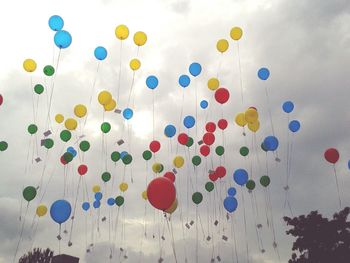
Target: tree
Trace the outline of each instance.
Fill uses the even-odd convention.
[[[53,257],[54,252],[52,251],[48,248],[45,250],[43,250],[39,248],[34,248],[33,251],[29,251],[28,253],[24,255],[19,259],[19,263],[51,263],[51,261]]]
[[[293,244],[292,251],[293,249],[292,258],[287,262],[292,263],[328,263],[332,262],[341,263],[346,263],[350,262],[350,221],[346,221],[350,212],[350,208],[348,206],[338,213],[334,214],[333,219],[329,220],[316,211],[312,211],[308,216],[303,215],[294,218],[284,217],[284,220],[288,225],[293,227],[285,232],[297,238]]]

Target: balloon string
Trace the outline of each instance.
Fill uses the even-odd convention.
[[[244,217],[244,226],[245,234],[246,250],[247,261],[248,263],[250,262],[249,255],[249,247],[247,237],[247,228],[246,215],[246,211],[244,197],[243,190],[241,187],[241,192],[243,207],[244,215],[243,213]]]
[[[242,76],[241,61],[240,57],[239,42],[237,42],[237,46],[238,60],[239,71],[240,81],[241,97],[242,103],[242,107],[244,103],[243,94],[243,83]]]
[[[274,238],[273,243],[274,241],[273,246],[279,260],[279,262],[281,261],[280,256],[280,255],[276,240],[276,235],[274,223],[273,216],[273,211],[272,207],[271,196],[269,188],[267,188],[268,200],[270,212],[271,219],[270,217],[271,223],[271,225],[273,237]]]
[[[39,218],[36,223],[35,222],[33,226],[34,228],[32,239],[31,246],[29,251],[32,251],[35,241],[37,231],[39,223]]]
[[[219,73],[221,69],[222,62],[223,58],[223,53],[221,53],[221,56],[219,60],[217,72],[217,77],[216,75],[217,79],[219,79]]]
[[[153,89],[152,92],[152,118],[153,132],[152,137],[154,142],[155,136],[155,94]]]
[[[25,225],[27,213],[28,213],[29,203],[28,201],[26,209],[24,216],[23,222],[22,224],[19,238],[16,248],[13,260],[13,263],[15,262],[17,254],[19,249],[20,243],[23,237],[23,233]]]
[[[120,207],[118,207],[117,215],[115,220],[114,235],[114,242],[112,243],[116,244],[117,236],[117,230],[119,215]],[[115,250],[116,245],[115,247],[114,245],[112,254],[114,254]]]
[[[335,177],[337,190],[339,202],[339,205],[340,209],[342,207],[341,204],[340,190],[339,187],[337,175],[335,167],[335,164],[333,164],[333,168]]]
[[[174,258],[176,263],[178,262],[177,259],[176,251],[175,246],[174,236],[173,232],[173,228],[171,218],[171,214],[168,219],[168,217],[167,217],[165,213],[164,212],[166,223],[167,223],[167,227],[170,235],[171,235],[171,241],[172,247]],[[171,228],[169,225],[169,220],[171,223]]]
[[[59,256],[61,253],[61,239],[59,238],[58,243],[59,241]],[[61,236],[61,224],[59,224],[59,236],[60,238]]]
[[[178,127],[181,127],[181,122],[183,117],[184,105],[185,93],[183,88],[182,90],[182,98],[181,109],[180,114],[179,123]],[[179,147],[179,143],[177,143],[176,146],[176,154],[178,154]]]
[[[135,71],[133,71],[133,74],[132,81],[129,93],[128,99],[127,108],[129,108],[130,101],[133,89],[135,76]]]
[[[250,197],[252,210],[254,218],[254,227],[256,234],[257,241],[258,247],[260,250],[264,247],[261,244],[261,239],[259,230],[257,226],[258,225],[258,221],[257,214],[255,208],[253,196],[253,194],[254,193],[250,192]]]
[[[121,83],[121,74],[122,58],[122,41],[120,41],[120,50],[119,65],[119,72],[118,81],[117,96],[117,103],[120,103],[119,100],[120,85]]]
[[[198,206],[196,203],[196,210],[195,208],[196,216],[196,224],[195,222],[196,226],[196,263],[198,263],[198,252],[199,248],[198,235]]]
[[[73,213],[71,226],[70,231],[69,242],[71,242],[73,232],[74,218],[75,220],[76,207],[78,199],[80,187],[80,183],[81,183],[82,176],[80,176],[79,179],[77,188],[76,197],[74,204]]]
[[[238,259],[237,246],[236,235],[234,225],[234,217],[232,214],[231,219],[231,234],[234,242],[234,246],[232,246],[232,260],[235,255],[236,261],[236,263],[240,262],[239,261]],[[234,252],[233,250],[234,247]]]

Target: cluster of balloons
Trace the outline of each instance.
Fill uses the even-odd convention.
[[[240,40],[243,34],[243,32],[241,28],[239,27],[233,27],[230,31],[230,36],[232,40],[236,41]],[[221,53],[223,53],[227,51],[229,47],[229,43],[228,40],[224,39],[220,39],[219,41],[218,39],[216,46],[217,50]]]
[[[297,120],[293,120],[289,122],[288,127],[290,131],[294,133],[298,131],[300,131],[299,130],[301,126],[300,122]],[[292,112],[294,109],[294,105],[292,101],[287,101],[283,103],[282,106],[283,111],[288,114]]]
[[[64,21],[60,16],[56,15],[54,15],[49,18],[49,28],[55,32],[54,38],[54,42],[57,47],[61,49],[63,49],[67,48],[71,45],[72,41],[72,37],[70,33],[68,31],[64,30],[63,31]]]
[[[259,116],[257,109],[254,107],[249,107],[245,112],[241,112],[237,114],[235,118],[235,122],[238,126],[243,127],[244,127],[247,125],[249,130],[255,133],[256,132],[258,131],[260,127]]]

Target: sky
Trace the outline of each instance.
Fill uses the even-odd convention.
[[[240,262],[254,262],[287,262],[290,257],[293,240],[284,233],[288,228],[281,217],[301,215],[316,210],[329,217],[340,210],[333,166],[324,160],[324,151],[331,147],[338,149],[340,156],[336,169],[342,206],[349,206],[349,192],[345,190],[350,187],[348,162],[350,155],[348,144],[349,117],[348,110],[348,62],[350,58],[350,3],[345,0],[327,1],[317,0],[305,1],[269,0],[255,1],[160,0],[140,1],[24,1],[14,0],[0,7],[1,34],[0,93],[5,100],[0,107],[0,141],[8,141],[9,148],[0,154],[0,234],[3,243],[0,248],[0,262],[12,262],[15,255],[17,259],[33,247],[49,247],[53,250],[79,257],[81,262],[108,262],[111,248],[114,254],[111,262],[156,262],[161,257],[167,262],[181,262],[207,262],[219,256],[223,262]],[[151,168],[155,161],[162,163],[167,171],[173,169],[172,161],[176,155],[184,156],[185,163],[176,176],[176,189],[179,206],[168,221],[147,202],[140,197],[154,175]],[[191,162],[192,156],[199,153],[196,145],[203,133],[205,123],[210,120],[216,122],[223,117],[230,125],[222,132],[216,131],[216,145],[223,145],[226,151],[221,159],[213,153],[195,170]],[[115,98],[118,87],[121,95],[116,107],[122,110],[126,107],[133,76],[128,62],[136,56],[141,62],[141,69],[135,72],[132,97],[134,116],[127,122],[117,113],[105,112],[96,99],[100,91],[109,90]],[[34,217],[36,208],[41,202],[49,207],[56,200],[64,197],[76,208],[72,232],[70,219],[62,227],[62,240],[59,245],[57,238],[59,227],[48,215],[41,218]],[[67,117],[74,117],[73,109],[76,104],[86,104],[89,115],[80,121],[71,141],[64,144],[58,136],[64,126],[53,121],[58,112]],[[245,137],[234,121],[236,114],[252,106],[257,108],[261,125],[255,137],[248,130]],[[60,51],[53,43],[54,32],[47,26],[51,15],[60,15],[64,20],[64,29],[70,32],[73,40],[71,46]],[[54,88],[51,109],[51,132],[56,145],[48,151],[42,147],[35,148],[47,129],[48,93],[33,94],[33,86],[41,82],[49,92]],[[65,169],[58,159],[69,145],[78,149],[77,138],[81,135],[91,143],[91,149],[77,158]],[[176,126],[178,132],[188,132],[196,142],[189,150],[178,146],[176,138],[169,139],[164,136],[164,127],[170,123]],[[207,86],[208,78],[218,77],[221,85],[230,91],[230,101],[220,106]],[[257,184],[252,194],[234,183],[231,176],[237,168],[245,168]],[[219,165],[226,166],[227,175],[215,185],[215,192],[206,193],[207,171]],[[104,196],[102,209],[81,210],[81,202],[93,200],[93,185],[101,185]],[[230,185],[237,188],[238,209],[227,217],[222,202]],[[269,110],[279,146],[276,154],[260,151],[260,144],[266,136],[272,135]],[[124,193],[125,205],[119,209],[105,205],[106,198],[121,194],[118,186],[124,178],[130,188]],[[185,89],[179,86],[178,79],[181,74],[189,74],[188,67],[193,62],[201,63],[202,71],[198,77],[191,77],[191,84]],[[124,168],[120,161],[115,166],[109,158],[111,151],[127,151],[133,155],[133,162]],[[142,159],[142,153],[154,138],[162,143],[161,150],[148,162]],[[30,185],[37,186],[42,177],[43,183],[36,198],[27,205],[22,196],[22,189]],[[292,149],[288,197],[293,213],[284,207],[288,149]],[[121,44],[113,31],[120,23],[128,26],[131,35]],[[136,30],[147,33],[147,43],[138,50],[131,39]],[[186,130],[179,118],[188,115],[196,116],[196,127]],[[104,46],[108,52],[107,58],[99,63],[92,53],[97,46]],[[229,31],[235,26],[242,27],[243,35],[238,44],[230,38]],[[266,171],[265,162],[272,182],[267,191],[257,182]],[[27,57],[35,60],[38,68],[32,73],[25,72],[22,65]],[[33,106],[38,115],[35,121],[39,129],[36,136],[29,136],[27,126],[33,122]],[[156,75],[160,85],[153,91],[147,88],[145,81],[148,75]],[[216,42],[222,38],[229,40],[229,49],[221,55],[216,49]],[[302,129],[293,134],[288,131],[288,118],[300,121]],[[89,169],[80,186],[76,167],[85,162]],[[41,69],[48,64],[57,65],[55,77],[45,77]],[[190,199],[194,190],[203,193],[203,202],[196,207]],[[270,69],[270,78],[263,82],[257,76],[257,70],[263,67]],[[294,102],[295,108],[289,116],[282,111],[282,103],[289,100]],[[107,169],[115,179],[104,186],[99,175]],[[265,254],[257,246],[256,223],[263,224],[260,230]],[[111,122],[112,130],[103,137],[99,127],[103,121]],[[248,158],[240,157],[239,150],[244,144],[251,149]],[[118,223],[116,239],[110,228],[110,218]],[[206,99],[210,106],[204,110],[198,106],[201,99]],[[274,227],[267,224],[266,213],[272,213]],[[193,220],[195,224],[188,229],[184,225]],[[43,160],[38,163],[31,161],[38,156]],[[264,201],[269,193],[271,206]],[[117,146],[118,139],[123,139],[125,144]],[[272,247],[275,238],[278,250]],[[92,242],[91,252],[85,251]],[[281,162],[274,161],[277,154]],[[67,246],[69,239],[73,246]]]

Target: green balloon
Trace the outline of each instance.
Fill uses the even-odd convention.
[[[4,141],[1,141],[0,144],[0,151],[5,151],[8,147],[8,143]]]
[[[43,70],[44,74],[47,76],[52,76],[55,72],[55,71],[54,67],[50,65],[46,65]]]
[[[260,180],[260,184],[265,187],[266,187],[270,184],[270,180],[269,176],[265,175],[261,177]]]
[[[120,158],[120,153],[116,151],[114,151],[113,153],[112,151],[111,158],[113,162],[117,162]]]
[[[124,197],[120,196],[117,196],[115,199],[115,201],[116,205],[120,207],[121,206],[124,204]]]
[[[105,122],[101,124],[101,131],[104,133],[108,133],[111,129],[111,125],[107,122]]]
[[[130,164],[131,163],[133,158],[132,157],[130,154],[126,154],[122,159],[122,162],[126,165]]]
[[[149,160],[152,158],[152,154],[151,151],[147,150],[146,149],[143,153],[143,156],[144,160],[148,161]]]
[[[244,146],[240,148],[240,154],[243,156],[247,156],[249,153],[249,149],[245,146]]]
[[[261,149],[266,152],[269,150],[265,147],[264,143],[261,143]]]
[[[192,161],[193,165],[197,166],[201,164],[201,157],[197,155],[195,156],[193,156]]]
[[[215,151],[218,156],[222,156],[224,154],[225,150],[223,146],[217,146],[215,150]]]
[[[80,150],[84,152],[88,151],[90,148],[90,144],[89,142],[84,140],[85,141],[81,141],[79,145]]]
[[[192,137],[188,137],[188,139],[186,145],[187,147],[191,147],[193,145],[194,141]]]
[[[199,204],[202,202],[203,198],[202,194],[199,192],[195,192],[192,196],[192,201],[196,204],[198,205]]]
[[[38,129],[38,127],[34,124],[30,124],[27,129],[30,134],[32,135],[36,133]]]
[[[50,138],[46,138],[48,139],[45,139],[44,143],[44,147],[48,149],[52,148],[54,144],[54,141]]]
[[[254,190],[254,189],[256,185],[254,181],[252,180],[248,180],[246,184],[247,189],[250,190]]]
[[[72,161],[74,157],[72,153],[68,152],[65,152],[63,155],[63,159],[68,163]]]
[[[108,182],[111,178],[111,174],[108,172],[104,172],[101,177],[104,182]]]
[[[214,188],[214,184],[211,182],[207,182],[205,185],[205,189],[209,192],[211,192]]]
[[[164,167],[161,163],[159,169],[158,173],[161,173],[164,169]]]
[[[71,139],[71,132],[68,130],[62,130],[60,134],[60,137],[62,141],[67,142]]]
[[[34,87],[34,89],[35,93],[40,95],[41,94],[42,94],[44,90],[44,86],[40,84],[36,84]]]
[[[37,193],[36,188],[32,186],[26,186],[28,187],[24,188],[23,192],[23,196],[25,200],[29,202],[35,198]]]

